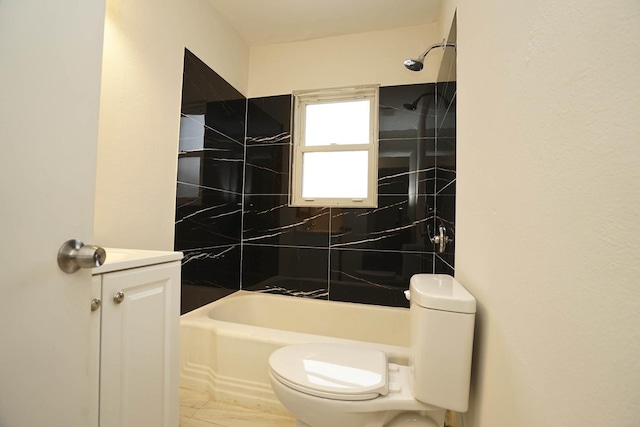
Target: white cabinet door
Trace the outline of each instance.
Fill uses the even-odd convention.
[[[178,351],[180,280],[180,262],[173,262],[104,274],[102,280],[102,327],[100,373],[100,427],[178,427]],[[122,300],[115,296],[122,292]]]

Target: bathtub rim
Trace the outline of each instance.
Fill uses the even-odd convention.
[[[305,304],[334,304],[343,307],[355,304],[360,307],[368,309],[385,311],[409,313],[409,309],[402,307],[392,307],[377,305],[325,300],[319,300],[308,298],[258,292],[254,291],[239,290],[231,294],[182,315],[180,319],[181,325],[200,326],[215,331],[223,330],[225,334],[236,333],[245,337],[252,337],[260,341],[267,341],[274,338],[278,343],[287,344],[292,337],[295,342],[289,344],[309,342],[307,336],[322,337],[324,342],[332,342],[346,344],[356,342],[360,345],[376,348],[383,347],[394,363],[406,364],[408,360],[409,338],[407,338],[406,345],[400,345],[335,337],[317,334],[285,330],[215,319],[209,316],[209,312],[217,305],[222,304],[230,299],[240,298],[248,296],[281,299],[289,299],[294,298]]]

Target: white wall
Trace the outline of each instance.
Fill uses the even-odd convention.
[[[456,276],[478,298],[479,308],[472,398],[467,427],[638,426],[640,422],[640,54],[640,1],[624,0],[614,4],[601,0],[575,2],[508,0],[485,2],[462,0],[458,1],[458,148]]]
[[[438,22],[438,31],[439,41],[448,39],[449,34],[451,29],[456,12],[457,6],[457,0],[441,0],[440,5],[439,15]]]
[[[160,3],[150,0],[107,0],[107,19],[106,23],[96,192],[95,243],[104,246],[167,250],[173,249],[177,153],[184,50],[185,46],[241,92],[247,93],[249,49],[237,34],[221,20],[207,0],[192,0],[186,3],[178,0],[168,0]]]
[[[426,57],[424,69],[420,72],[413,72],[403,67],[403,61],[408,58],[416,58],[431,44],[439,42],[437,23],[389,30],[363,33],[297,42],[252,47],[250,53],[249,98],[285,94],[298,90],[339,87],[351,85],[368,84],[394,85],[432,82],[436,80],[439,65],[442,55],[441,50],[434,50]]]

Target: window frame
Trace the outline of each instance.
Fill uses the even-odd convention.
[[[366,85],[319,90],[293,92],[292,124],[293,122],[292,157],[289,205],[295,207],[350,207],[375,208],[378,204],[377,192],[379,135],[378,131],[379,85]],[[367,171],[367,198],[357,199],[341,197],[326,197],[311,199],[302,197],[303,154],[317,152],[339,152],[342,151],[364,151],[368,152]],[[340,102],[357,101],[368,98],[370,111],[369,118],[369,144],[341,144],[304,146],[305,139],[306,105]]]

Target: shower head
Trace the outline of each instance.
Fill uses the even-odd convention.
[[[424,66],[423,61],[426,56],[432,49],[441,47],[444,49],[448,47],[456,47],[456,43],[446,43],[444,39],[442,43],[434,44],[430,46],[416,59],[407,59],[403,62],[406,68],[412,71],[418,71],[422,70]]]
[[[406,59],[404,62],[405,67],[410,70],[413,71],[421,71],[424,65],[421,59]]]
[[[406,103],[402,105],[404,108],[411,111],[415,111],[417,108],[417,103],[411,103],[413,104]]]

